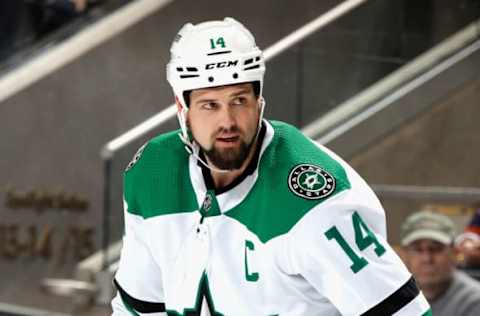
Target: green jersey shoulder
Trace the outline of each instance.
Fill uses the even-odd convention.
[[[254,186],[243,201],[226,215],[236,219],[244,224],[259,237],[262,242],[266,242],[270,239],[288,232],[302,217],[316,206],[341,192],[350,188],[350,183],[346,173],[341,164],[305,136],[297,128],[282,122],[271,121],[274,132],[274,136],[261,157],[258,168],[258,177]]]
[[[268,141],[259,159],[255,181],[241,202],[229,210],[222,210],[223,214],[237,220],[253,232],[264,242],[287,232],[310,210],[339,193],[350,188],[350,182],[342,165],[294,127],[285,123],[272,121],[273,135]],[[143,146],[136,155],[125,174],[124,192],[129,212],[146,218],[168,214],[194,211],[199,209],[189,172],[189,157],[176,131],[156,137]]]
[[[178,136],[179,131],[173,131],[168,133],[160,135],[152,139],[142,146],[134,157],[132,161],[128,166],[124,174],[124,198],[128,206],[127,211],[145,218],[161,215],[184,212],[190,212],[197,209],[197,204],[192,185],[190,181],[188,167],[188,154]]]

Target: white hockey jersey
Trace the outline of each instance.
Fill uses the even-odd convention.
[[[327,149],[314,143],[293,127],[284,123],[264,121],[261,143],[251,164],[243,176],[227,189],[219,192],[212,189],[210,174],[198,164],[197,160],[186,152],[175,132],[157,136],[139,151],[125,173],[124,182],[125,214],[125,232],[120,263],[115,278],[118,293],[112,303],[114,315],[135,315],[288,316],[383,315],[416,316],[430,315],[429,305],[416,286],[411,275],[387,242],[384,210],[371,189],[351,167]]]

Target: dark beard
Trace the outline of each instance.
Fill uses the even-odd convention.
[[[251,150],[256,137],[253,138],[250,143],[248,143],[241,141],[238,148],[234,148],[230,149],[220,150],[213,145],[210,150],[205,149],[194,137],[193,133],[189,133],[193,139],[198,145],[200,149],[217,168],[224,170],[233,170],[240,169],[248,156]],[[235,126],[228,132],[237,132],[239,127]],[[187,126],[189,130],[191,130],[190,123],[187,119]],[[222,131],[218,131],[219,133]]]
[[[245,161],[249,154],[253,144],[253,140],[248,144],[243,141],[240,144],[238,148],[220,150],[214,146],[210,150],[206,150],[201,147],[202,150],[211,162],[218,168],[225,170],[231,170],[240,169]]]

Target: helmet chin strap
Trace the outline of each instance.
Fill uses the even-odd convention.
[[[191,141],[188,135],[187,129],[186,118],[186,113],[189,109],[186,109],[182,106],[180,111],[177,112],[177,115],[181,129],[182,130],[178,135],[181,140],[184,144],[184,147],[187,152],[192,155],[206,167],[212,171],[220,173],[227,173],[233,171],[226,169],[221,169],[210,165],[199,156],[198,153],[200,149],[198,145]],[[263,97],[259,97],[259,104],[260,110],[259,119],[257,125],[257,131],[253,142],[257,141],[261,128],[261,122],[262,122],[265,105],[265,101]]]
[[[232,171],[233,170],[220,169],[216,167],[212,166],[211,166],[198,155],[198,145],[196,145],[191,141],[187,137],[186,139],[182,133],[178,133],[179,136],[181,140],[185,145],[184,147],[187,152],[192,155],[206,167],[212,171],[220,173],[227,173]]]
[[[258,123],[257,126],[257,132],[255,138],[256,139],[257,139],[261,129],[261,125],[263,118],[266,101],[265,100],[262,95],[261,97],[260,95],[259,100],[259,106],[260,110]]]

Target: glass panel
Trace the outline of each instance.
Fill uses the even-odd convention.
[[[267,117],[283,120],[301,127],[311,122],[323,114],[362,91],[415,58],[480,17],[480,3],[473,1],[459,1],[433,0],[421,1],[406,0],[402,1],[369,1],[306,39],[274,59],[267,66],[265,92],[267,103]]]

